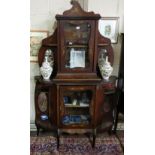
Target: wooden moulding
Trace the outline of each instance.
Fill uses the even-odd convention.
[[[63,15],[61,15],[57,14],[56,17],[57,20],[64,19],[68,19],[66,20],[71,19],[81,19],[79,20],[86,19],[95,19],[97,20],[101,18],[102,17],[98,14],[95,14],[93,11],[89,12],[87,12],[83,10],[78,2],[74,0],[71,1],[72,7],[72,8],[68,10],[63,12]]]
[[[44,59],[44,55],[46,50],[49,49],[50,49],[54,52],[58,51],[57,50],[57,28],[56,28],[53,34],[50,36],[42,40],[42,44],[39,50],[38,57],[39,66],[41,66],[42,63]],[[54,56],[55,58],[55,55]]]
[[[42,40],[42,45],[47,46],[57,46],[57,29],[55,29],[54,33],[50,36]]]

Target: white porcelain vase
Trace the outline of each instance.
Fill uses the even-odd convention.
[[[41,67],[40,68],[41,75],[42,75],[44,80],[50,80],[50,77],[53,71],[53,66],[51,66],[51,62],[48,62],[48,56],[45,55],[44,60],[44,62],[43,62]]]
[[[112,65],[111,67],[109,60],[108,62],[108,58],[106,55],[106,59],[102,57],[99,59],[98,63],[101,75],[103,79],[108,80],[109,80],[110,75],[111,76],[113,69]]]

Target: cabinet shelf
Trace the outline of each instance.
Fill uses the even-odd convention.
[[[73,48],[87,48],[89,46],[87,45],[66,45],[66,47]]]
[[[53,47],[57,47],[57,44],[48,44],[48,46]]]
[[[77,126],[81,125],[79,126],[88,125],[90,123],[88,122],[70,122],[68,123],[63,123],[63,125],[68,125],[66,126],[73,125],[79,125]]]
[[[101,43],[103,44],[98,44],[97,46],[101,47],[110,45],[106,43]]]
[[[63,124],[66,125],[78,125],[81,124],[79,125],[89,124],[90,122],[90,116],[88,115],[67,115],[63,117]]]
[[[88,108],[90,106],[88,104],[84,105],[77,105],[65,104],[65,107],[68,108]]]

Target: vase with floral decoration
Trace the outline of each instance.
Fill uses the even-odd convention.
[[[40,66],[40,71],[42,76],[44,80],[50,80],[50,77],[53,71],[53,60],[51,60],[49,56],[50,56],[49,53],[53,52],[48,50],[45,52],[44,62],[43,60],[43,62],[41,68]]]
[[[112,74],[113,68],[110,64],[109,60],[108,62],[108,57],[107,55],[105,59],[102,55],[100,59],[99,57],[98,63],[101,75],[104,80],[109,80],[110,75]]]

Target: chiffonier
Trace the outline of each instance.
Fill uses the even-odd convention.
[[[115,77],[111,77],[107,80],[102,79],[98,65],[98,60],[101,52],[106,51],[105,53],[109,61],[113,66],[113,51],[110,40],[104,37],[99,33],[98,26],[98,22],[101,17],[100,15],[93,12],[85,12],[76,1],[71,1],[72,8],[66,11],[64,11],[62,15],[57,14],[56,17],[57,27],[52,35],[42,40],[42,44],[38,56],[38,61],[40,68],[44,59],[46,50],[52,50],[52,57],[54,61],[53,66],[53,71],[50,77],[50,80],[44,80],[41,75],[35,77],[36,82],[35,91],[35,112],[36,110],[35,121],[38,135],[40,129],[53,130],[57,131],[58,141],[58,147],[59,145],[59,136],[61,132],[70,131],[70,132],[87,131],[92,133],[93,139],[92,144],[94,147],[95,141],[96,133],[99,126],[104,125],[106,126],[108,130],[111,130],[113,123],[114,99],[113,95],[115,90]]]

